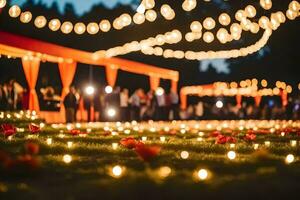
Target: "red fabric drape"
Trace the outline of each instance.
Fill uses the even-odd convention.
[[[107,65],[106,68],[106,76],[107,82],[109,86],[114,87],[116,83],[118,71],[118,66],[114,65]]]
[[[262,96],[258,95],[254,97],[255,103],[256,106],[259,107],[262,99]]]
[[[237,96],[236,94],[236,100],[238,108],[241,108],[242,106],[242,96],[238,94]]]
[[[176,93],[177,93],[178,87],[178,81],[176,81],[172,80],[171,83],[171,90]]]
[[[31,59],[23,58],[22,61],[22,63],[24,71],[29,88],[29,110],[32,110],[39,111],[39,104],[38,99],[35,88],[38,76],[40,64],[40,60],[35,58]]]
[[[63,88],[61,96],[62,101],[64,98],[69,92],[70,85],[71,85],[76,71],[77,65],[77,63],[75,62],[70,63],[66,62],[62,62],[58,64],[59,68],[60,76],[62,83]]]
[[[151,76],[149,77],[150,81],[150,89],[155,91],[159,86],[160,84],[160,78],[155,76]]]

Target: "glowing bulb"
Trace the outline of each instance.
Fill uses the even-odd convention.
[[[60,26],[61,26],[61,22],[57,19],[54,19],[50,20],[50,21],[48,25],[50,30],[55,31],[59,30]]]
[[[208,171],[205,169],[200,169],[197,174],[199,179],[202,180],[204,180],[208,178]]]
[[[72,148],[73,144],[73,142],[69,141],[67,143],[67,147],[70,148]]]
[[[21,10],[19,6],[15,5],[13,5],[9,10],[9,14],[11,17],[16,18],[21,14]]]
[[[71,156],[67,154],[63,156],[63,162],[67,163],[68,165],[72,160],[72,156]]]
[[[87,86],[85,90],[86,94],[91,95],[93,95],[95,91],[95,88],[91,86],[88,86],[88,88]]]
[[[189,155],[190,154],[186,151],[182,151],[180,155],[182,159],[188,159]]]
[[[29,23],[31,21],[32,17],[32,16],[31,12],[27,11],[22,13],[21,12],[20,21],[23,23]]]
[[[203,27],[208,30],[210,30],[214,28],[216,24],[213,18],[209,17],[207,17],[203,22]]]
[[[99,31],[99,27],[97,23],[93,22],[92,22],[88,24],[87,28],[87,32],[92,35],[97,34]]]
[[[205,32],[203,35],[203,39],[206,43],[210,43],[214,41],[214,35],[210,32]]]
[[[191,31],[193,32],[200,33],[202,30],[202,26],[200,22],[198,21],[193,21],[190,26]]]
[[[112,108],[109,108],[107,111],[107,115],[110,117],[115,117],[116,115],[116,110]]]
[[[170,175],[172,171],[170,167],[166,166],[162,166],[164,167],[160,167],[158,170],[158,176],[162,177],[160,178],[165,178],[169,176]]]
[[[105,93],[107,94],[111,94],[113,92],[113,88],[110,86],[106,86],[105,89]]]
[[[293,163],[295,159],[294,155],[290,154],[286,156],[285,162],[288,164],[292,163],[292,161]]]
[[[291,146],[294,147],[297,145],[297,141],[295,140],[291,140],[290,143]]]
[[[48,144],[46,145],[51,145],[52,143],[52,138],[47,138],[46,143]]]
[[[228,159],[233,160],[236,158],[236,153],[233,151],[229,151],[227,154]]]
[[[253,146],[254,150],[257,150],[259,148],[259,144],[254,144]]]
[[[161,135],[160,140],[161,142],[165,142],[166,141],[166,137],[162,136]]]
[[[112,143],[112,146],[113,150],[117,150],[119,145],[118,143]]]
[[[73,24],[72,23],[67,21],[68,22],[64,22],[61,26],[61,30],[64,34],[68,34],[72,32],[73,28]]]
[[[157,88],[155,92],[157,96],[162,96],[164,93],[164,89],[160,87],[158,88]]]
[[[147,141],[147,137],[145,136],[143,136],[142,139],[142,141],[145,141],[143,142]]]
[[[223,106],[223,102],[219,100],[219,101],[216,102],[216,107],[218,108],[222,108]]]
[[[36,17],[36,18],[34,22],[35,26],[38,28],[42,28],[46,26],[47,22],[46,18],[43,16],[40,16]]]
[[[149,10],[145,13],[147,14],[145,15],[147,20],[151,22],[154,22],[156,20],[157,16],[156,12],[153,10]]]
[[[0,0],[0,9],[5,7],[7,2],[5,1],[7,0]]]
[[[219,17],[219,23],[224,26],[226,26],[230,24],[231,20],[230,16],[226,13],[222,13]]]
[[[117,165],[112,168],[112,172],[113,176],[117,178],[122,176],[123,172],[123,170],[121,166]]]
[[[270,141],[266,141],[264,142],[265,146],[269,147],[271,143]]]
[[[102,32],[107,32],[111,29],[111,25],[109,21],[107,20],[102,20],[99,25]]]

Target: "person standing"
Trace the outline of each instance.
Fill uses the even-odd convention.
[[[131,120],[141,121],[140,120],[140,103],[139,90],[136,90],[132,96],[131,96],[129,100],[131,107]]]
[[[180,116],[179,118],[179,97],[177,93],[171,90],[169,95],[170,97],[171,107],[170,105],[170,110],[172,114],[173,118],[173,120],[179,120]]]
[[[66,96],[63,103],[64,103],[65,110],[66,122],[68,123],[72,123],[76,121],[75,119],[75,115],[77,107],[77,104],[76,91],[74,87],[72,87],[71,86],[70,91]]]

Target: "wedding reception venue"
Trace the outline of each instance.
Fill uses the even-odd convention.
[[[153,199],[298,199],[300,187],[300,78],[299,62],[300,2],[296,0],[73,0],[0,0],[0,199]]]

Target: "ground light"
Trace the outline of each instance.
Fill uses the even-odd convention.
[[[86,94],[89,95],[93,95],[95,91],[95,88],[92,86],[87,86],[85,89]]]

